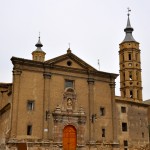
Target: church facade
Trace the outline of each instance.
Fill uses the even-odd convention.
[[[66,54],[45,61],[45,57],[46,53],[42,50],[42,44],[39,37],[38,43],[36,45],[36,50],[32,52],[32,60],[22,58],[12,57],[11,59],[13,66],[13,83],[0,83],[0,149],[15,150],[97,150],[101,149],[112,150],[122,150],[146,148],[149,144],[148,121],[148,105],[142,102],[142,92],[141,67],[139,43],[133,38],[132,33],[133,29],[130,24],[130,19],[128,14],[127,26],[124,30],[126,34],[125,38],[120,45],[119,55],[120,61],[120,86],[121,96],[115,96],[115,80],[119,74],[98,71],[74,54],[72,52],[70,48],[67,50]]]

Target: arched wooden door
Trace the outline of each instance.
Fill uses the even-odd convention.
[[[76,130],[74,126],[69,125],[65,127],[63,131],[63,150],[76,150],[77,138],[76,134],[77,136]]]

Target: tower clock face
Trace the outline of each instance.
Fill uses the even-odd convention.
[[[69,98],[67,101],[67,106],[72,106],[72,99]]]

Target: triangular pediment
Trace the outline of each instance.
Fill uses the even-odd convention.
[[[50,64],[52,66],[58,66],[70,68],[85,70],[95,70],[96,72],[96,69],[91,66],[81,59],[72,53],[71,52],[67,52],[67,54],[62,55],[52,59],[45,61],[46,64]]]

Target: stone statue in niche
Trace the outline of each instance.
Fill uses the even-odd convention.
[[[76,94],[74,90],[75,89],[68,87],[70,88],[66,88],[64,94],[63,95],[62,108],[61,106],[62,111],[66,112],[64,111],[66,111],[71,113],[72,111],[72,113],[77,111],[77,105]]]
[[[68,98],[67,101],[67,110],[72,110],[72,107],[73,103],[71,98]]]

